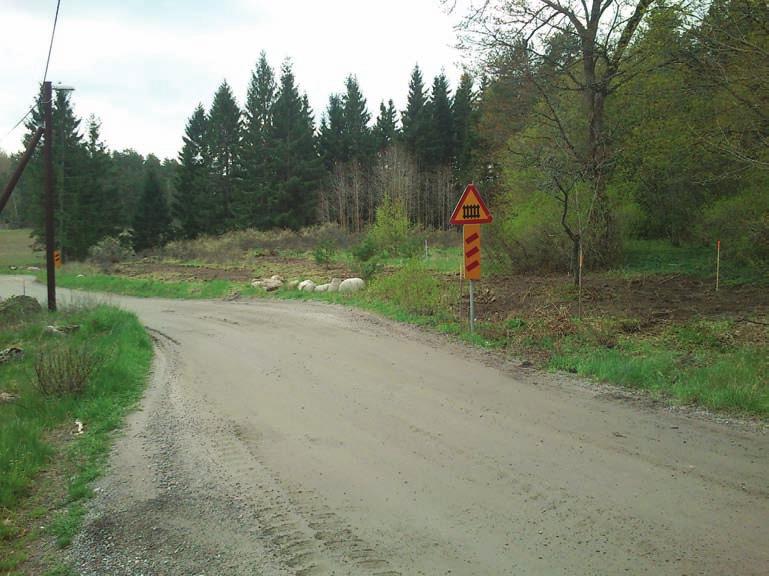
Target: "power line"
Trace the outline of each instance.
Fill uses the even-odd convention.
[[[57,4],[54,22],[53,25],[49,47],[49,49],[44,72],[43,83],[47,80],[47,76],[51,57],[55,34],[57,25],[60,6],[62,0],[57,0]]]
[[[57,26],[58,18],[61,2],[61,0],[57,0],[57,3],[54,21],[50,40],[48,53],[46,61],[43,79],[43,84],[47,80],[47,76],[52,53],[53,45]],[[37,102],[29,108],[29,109],[21,118],[2,138],[2,142],[17,128],[22,124],[33,110],[37,104]]]

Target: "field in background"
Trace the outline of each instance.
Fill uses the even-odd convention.
[[[36,266],[40,267],[44,266],[45,260],[44,252],[40,251],[34,251],[32,248],[33,241],[30,235],[30,229],[0,229],[0,271],[6,272],[10,266],[24,267],[29,266]]]

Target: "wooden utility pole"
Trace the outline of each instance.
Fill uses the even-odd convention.
[[[6,185],[0,198],[0,212],[1,214],[9,199],[23,172],[32,156],[37,145],[43,133],[44,128],[40,127],[34,134],[10,179]]]
[[[44,162],[45,184],[45,225],[46,247],[47,293],[49,311],[56,311],[57,307],[56,302],[55,270],[54,253],[55,246],[54,239],[54,192],[53,153],[52,98],[52,85],[50,81],[45,81],[43,87],[44,125]]]

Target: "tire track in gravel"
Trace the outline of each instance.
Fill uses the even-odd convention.
[[[144,401],[144,409],[131,417],[125,434],[118,440],[111,459],[112,473],[97,484],[95,501],[69,556],[83,575],[175,575],[201,573],[315,576],[325,574],[373,576],[400,576],[396,570],[314,495],[298,488],[289,488],[258,458],[258,436],[206,409],[204,403],[178,390],[178,343],[158,330],[152,331],[157,351],[151,384]]]

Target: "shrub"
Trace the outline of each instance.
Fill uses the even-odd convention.
[[[769,195],[763,190],[763,186],[756,186],[755,188],[732,197],[719,200],[706,209],[700,234],[703,241],[710,243],[722,239],[723,256],[741,265],[756,265],[769,262]]]
[[[410,224],[405,206],[402,201],[385,198],[376,211],[375,223],[369,228],[367,237],[380,253],[386,256],[412,257],[419,251],[420,243],[415,234],[415,228]]]
[[[315,262],[320,265],[328,266],[331,263],[336,251],[334,245],[328,240],[322,240],[316,247],[313,253]]]
[[[412,313],[427,315],[435,315],[446,312],[449,308],[448,304],[449,294],[443,290],[440,280],[418,260],[412,260],[402,268],[389,275],[379,277],[371,284],[370,291],[372,295],[393,303]]]
[[[370,236],[366,236],[359,244],[352,249],[352,256],[359,262],[366,262],[377,256],[377,247],[373,240]]]
[[[82,346],[74,346],[67,345],[40,352],[36,355],[34,363],[34,378],[33,383],[39,392],[45,396],[60,396],[70,394],[80,394],[84,391],[90,377],[94,374],[100,363],[98,356],[92,351]]]
[[[134,256],[134,252],[130,245],[130,236],[126,241],[126,236],[122,234],[117,238],[110,236],[104,238],[89,249],[90,259],[102,268],[106,269],[117,263],[130,259]]]

